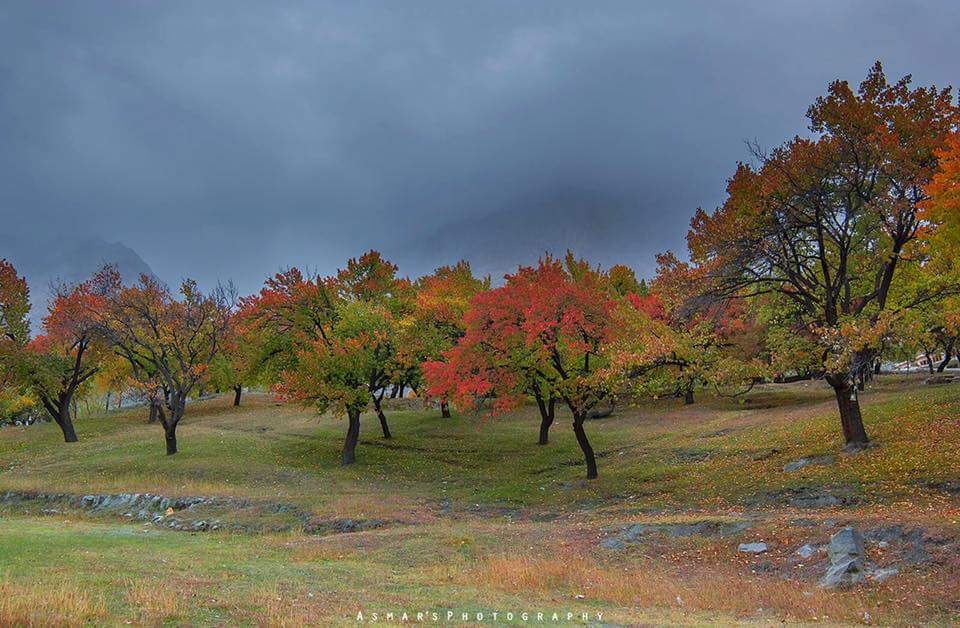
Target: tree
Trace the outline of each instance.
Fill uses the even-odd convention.
[[[944,146],[936,154],[938,161],[938,169],[924,190],[929,200],[924,204],[922,217],[930,223],[937,226],[936,233],[938,244],[945,247],[953,248],[960,244],[960,133],[954,133],[946,141]]]
[[[630,294],[635,294],[639,296],[646,296],[648,292],[648,288],[645,281],[638,282],[635,272],[627,266],[618,264],[611,267],[605,275],[608,284],[615,295],[621,297],[625,297]]]
[[[5,259],[0,259],[0,338],[1,346],[7,348],[22,346],[28,342],[30,337],[30,329],[28,316],[30,308],[29,289],[25,278],[19,276],[13,264]]]
[[[693,261],[702,268],[714,294],[738,299],[776,293],[795,304],[796,322],[819,339],[824,376],[836,393],[845,443],[850,449],[864,446],[868,441],[854,384],[857,375],[872,367],[880,343],[887,334],[894,316],[915,304],[903,303],[895,310],[887,302],[899,268],[925,226],[919,211],[929,198],[924,189],[937,170],[937,154],[958,122],[950,89],[910,88],[910,76],[889,85],[878,62],[856,92],[844,81],[835,81],[806,113],[815,139],[795,138],[766,155],[755,149],[760,164],[757,169],[741,164],[729,183],[726,203],[710,215],[698,209],[687,238]],[[922,300],[938,297],[934,292],[918,296]]]
[[[92,284],[87,282],[71,287],[59,285],[43,323],[44,333],[31,340],[26,316],[29,310],[29,293],[25,283],[7,261],[1,261],[0,266],[0,311],[4,337],[3,356],[5,370],[20,389],[34,396],[62,431],[65,442],[74,442],[78,440],[73,423],[72,410],[75,396],[97,371],[98,348],[93,331],[93,322],[86,312],[96,311],[100,304],[99,296],[92,291]]]
[[[220,350],[211,363],[210,368],[210,380],[216,391],[229,390],[234,393],[233,406],[240,406],[244,384],[250,384],[258,379],[260,369],[263,365],[264,353],[262,345],[263,338],[257,331],[255,325],[250,325],[242,309],[231,313],[230,323],[227,327],[228,332],[223,339]]]
[[[105,410],[109,411],[114,393],[116,393],[116,409],[122,407],[124,393],[129,389],[132,376],[129,364],[120,356],[114,353],[104,352],[100,362],[98,371],[94,379],[94,385],[97,391],[103,394],[105,403]]]
[[[208,377],[210,364],[218,354],[229,332],[233,295],[221,286],[204,295],[193,280],[183,280],[177,295],[154,278],[144,275],[133,286],[123,286],[116,270],[108,267],[98,273],[96,280],[104,297],[104,306],[97,317],[98,331],[129,364],[135,380],[146,394],[164,430],[167,456],[178,452],[176,430],[185,413],[187,399],[193,390]]]
[[[338,270],[336,277],[327,282],[335,288],[338,298],[344,303],[362,302],[384,309],[391,314],[391,324],[396,324],[413,310],[415,294],[409,279],[397,277],[398,266],[386,260],[377,250],[370,250],[359,257],[348,260],[346,268]],[[410,363],[402,360],[403,356],[394,344],[388,349],[382,346],[379,355],[381,360],[377,365],[377,372],[370,381],[370,395],[381,426],[384,438],[392,438],[382,406],[382,401],[390,384],[403,385],[409,375]]]
[[[420,380],[420,363],[441,361],[443,357],[465,333],[463,318],[470,306],[471,299],[480,292],[490,288],[489,277],[482,279],[475,278],[468,262],[460,261],[454,266],[444,266],[435,270],[433,274],[423,277],[417,282],[415,307],[402,323],[402,336],[399,350],[401,361],[410,372],[403,377],[403,381]],[[449,417],[448,399],[440,396],[441,416]]]
[[[424,370],[431,388],[435,393],[449,394],[457,405],[466,406],[491,394],[496,395],[493,412],[503,412],[520,404],[534,381],[543,397],[561,400],[573,414],[573,430],[584,457],[589,480],[597,477],[596,458],[583,426],[588,414],[600,401],[609,397],[614,390],[613,371],[608,368],[608,352],[614,331],[612,315],[614,304],[598,275],[580,265],[564,267],[563,263],[547,256],[535,268],[521,267],[516,273],[507,276],[505,286],[476,294],[465,317],[466,333],[442,362],[425,363]]]
[[[623,331],[618,338],[617,361],[631,382],[636,393],[655,396],[672,395],[683,398],[686,405],[694,403],[696,389],[710,384],[721,394],[733,396],[747,392],[764,369],[756,357],[759,352],[759,331],[753,314],[740,302],[706,298],[701,293],[702,278],[698,270],[679,260],[671,253],[657,255],[657,274],[644,297],[630,292],[616,313]]]
[[[346,414],[348,423],[341,464],[355,463],[361,414],[389,381],[388,372],[395,350],[396,321],[386,302],[370,298],[357,299],[353,291],[344,290],[337,278],[306,278],[294,267],[269,279],[259,294],[244,300],[242,310],[259,332],[270,355],[267,368],[276,381],[275,390],[280,397],[312,405],[320,412],[332,411]],[[381,426],[385,437],[391,436],[382,415]]]

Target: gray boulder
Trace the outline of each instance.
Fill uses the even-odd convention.
[[[848,526],[832,535],[828,547],[828,554],[832,562],[836,562],[851,557],[862,557],[864,553],[863,537],[853,526]]]
[[[820,580],[820,585],[825,588],[832,588],[842,585],[850,585],[859,583],[865,580],[864,548],[862,536],[855,528],[848,526],[832,535],[828,547],[828,553],[830,560],[830,565],[827,571]]]
[[[814,555],[818,551],[815,547],[809,544],[805,544],[796,550],[796,554],[805,559],[809,558]]]
[[[757,554],[762,553],[767,551],[768,547],[766,543],[762,542],[752,542],[748,543],[740,543],[738,549],[740,552]]]

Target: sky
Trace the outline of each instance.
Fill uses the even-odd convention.
[[[947,85],[957,81],[960,2],[857,0],[646,2],[535,0],[331,2],[7,1],[0,6],[0,239],[43,240],[33,254],[81,237],[130,246],[164,280],[195,277],[205,285],[232,278],[244,293],[257,289],[264,277],[292,264],[327,274],[351,257],[376,247],[413,277],[463,257],[495,277],[550,250],[561,255],[567,248],[604,266],[621,261],[650,276],[658,251],[683,251],[688,221],[698,206],[710,209],[722,202],[726,180],[748,155],[747,140],[771,147],[805,130],[805,109],[837,77],[858,83],[878,58],[892,79],[911,72],[917,83]]]

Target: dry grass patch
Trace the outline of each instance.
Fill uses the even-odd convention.
[[[319,592],[295,592],[278,584],[256,590],[250,601],[251,611],[244,613],[244,619],[258,626],[284,627],[297,628],[304,626],[343,624],[351,613],[344,599]]]
[[[37,583],[25,585],[2,580],[0,584],[0,625],[7,626],[39,627],[54,626],[78,626],[96,623],[106,617],[107,613],[102,598],[93,596],[75,587],[58,584],[54,586]]]
[[[545,597],[561,596],[573,599],[597,600],[627,607],[681,609],[688,612],[715,613],[766,618],[772,616],[804,621],[832,620],[862,622],[867,616],[876,620],[880,611],[858,592],[827,592],[811,584],[742,574],[736,568],[719,565],[701,565],[687,572],[664,569],[663,563],[657,565],[650,561],[628,566],[599,564],[587,557],[570,555],[556,558],[540,558],[517,556],[496,556],[480,560],[473,567],[451,570],[447,577],[481,588],[533,593]]]
[[[138,621],[160,623],[183,615],[188,606],[185,597],[186,593],[179,587],[171,587],[166,583],[156,580],[134,580],[127,583],[125,598],[136,614]]]

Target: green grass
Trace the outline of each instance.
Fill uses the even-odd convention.
[[[63,444],[53,424],[0,432],[0,489],[54,489],[78,493],[135,491],[183,495],[231,495],[298,502],[321,511],[346,514],[378,495],[381,510],[434,500],[565,510],[602,501],[633,502],[636,507],[736,505],[749,496],[811,484],[839,484],[876,501],[915,491],[918,481],[950,479],[960,446],[960,387],[920,387],[915,381],[889,380],[863,395],[867,429],[879,446],[853,456],[840,455],[835,465],[810,467],[787,475],[783,465],[802,456],[836,454],[840,447],[838,420],[828,390],[821,385],[763,389],[747,397],[748,404],[712,397],[687,408],[672,400],[621,408],[614,417],[590,422],[586,429],[599,456],[600,481],[583,482],[584,466],[566,414],[560,412],[547,446],[536,446],[537,420],[534,409],[492,419],[458,416],[445,420],[436,412],[390,412],[393,440],[382,440],[375,417],[364,415],[357,464],[343,469],[338,463],[345,422],[335,417],[318,417],[303,408],[277,405],[265,396],[248,396],[244,406],[234,409],[225,398],[193,406],[179,430],[180,454],[165,456],[161,428],[145,424],[142,410],[78,419],[79,443]]]
[[[868,607],[874,617],[918,619],[879,593],[855,593],[826,596],[814,588],[795,591],[769,577],[742,595],[766,597],[769,614],[757,615],[725,593],[728,546],[689,548],[715,557],[692,572],[675,572],[691,556],[681,553],[675,561],[638,554],[611,561],[596,546],[601,530],[645,517],[666,521],[729,516],[751,504],[774,523],[792,515],[776,493],[797,487],[824,487],[857,497],[857,513],[929,516],[956,528],[955,502],[923,486],[932,481],[956,481],[960,438],[960,386],[926,387],[915,378],[885,377],[862,396],[867,430],[878,446],[855,455],[840,455],[839,425],[830,390],[819,383],[761,387],[741,401],[705,396],[689,408],[672,399],[619,408],[614,417],[590,422],[586,428],[599,457],[600,479],[588,482],[567,414],[559,415],[548,446],[536,446],[538,420],[534,408],[491,420],[459,415],[444,420],[437,412],[389,412],[393,440],[382,440],[375,417],[364,415],[357,465],[338,466],[345,421],[249,394],[238,409],[226,397],[191,406],[179,432],[180,454],[166,457],[161,428],[146,424],[143,409],[96,415],[77,420],[80,443],[64,444],[53,424],[0,430],[0,489],[78,493],[154,492],[169,495],[237,496],[272,502],[295,502],[323,517],[378,518],[399,522],[381,530],[319,538],[294,533],[257,535],[171,532],[76,514],[45,517],[19,515],[0,518],[0,570],[13,598],[60,586],[65,622],[285,623],[346,622],[356,610],[536,608],[542,606],[606,613],[607,620],[625,622],[724,622],[733,617],[809,619],[819,605],[831,608],[835,618],[856,619]],[[0,608],[0,619],[44,623],[60,621],[52,609],[39,603],[25,608]],[[837,454],[837,463],[784,473],[783,465],[802,456]],[[516,523],[501,515],[517,510],[535,518]],[[537,524],[539,514],[557,518]],[[947,612],[933,603],[931,613]]]

